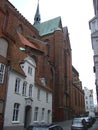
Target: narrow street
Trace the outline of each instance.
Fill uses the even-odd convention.
[[[98,119],[97,117],[96,121],[91,128],[87,129],[90,130],[98,130]]]
[[[72,120],[67,120],[65,121],[57,123],[64,129],[62,130],[71,130],[71,126]]]
[[[71,122],[73,121],[70,120],[66,120],[68,121],[60,122],[59,121],[59,125],[62,126],[63,130],[71,130]],[[88,130],[98,130],[98,118],[97,118],[95,123],[93,124],[91,128],[88,128]]]

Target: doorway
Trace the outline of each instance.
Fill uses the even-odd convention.
[[[24,128],[27,128],[28,126],[31,122],[31,115],[32,117],[31,111],[31,109],[32,111],[31,106],[26,106],[25,109],[25,113],[24,124]]]

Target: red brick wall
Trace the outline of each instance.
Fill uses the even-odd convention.
[[[71,52],[70,41],[68,31],[64,34],[65,33],[61,30],[57,30],[52,34],[51,34],[41,37],[38,35],[38,31],[20,14],[19,13],[10,3],[6,1],[6,6],[4,3],[5,0],[1,0],[0,3],[0,37],[4,36],[8,41],[8,54],[7,59],[0,57],[0,62],[4,62],[7,66],[7,60],[14,60],[14,62],[22,60],[27,55],[19,50],[19,46],[22,44],[17,34],[17,30],[20,24],[22,26],[23,30],[22,35],[25,37],[29,36],[33,36],[40,40],[44,41],[48,39],[50,43],[50,54],[51,55],[47,56],[46,46],[40,43],[36,43],[43,52],[44,52],[43,55],[39,55],[35,54],[32,51],[32,54],[36,56],[37,61],[36,76],[36,80],[37,82],[40,77],[45,77],[47,80],[46,90],[51,90],[52,88],[53,96],[53,121],[61,121],[66,119],[70,119],[72,115],[72,110],[79,111],[79,107],[74,105],[74,89],[75,89],[72,85],[72,61]],[[6,85],[5,83],[2,88],[3,88],[3,91],[0,87],[0,93],[2,93],[4,97],[5,95],[5,91]],[[62,23],[60,21],[60,27],[62,27]],[[5,82],[6,84],[6,79],[5,78]],[[76,92],[79,93],[79,91]],[[80,96],[83,97],[83,95]]]

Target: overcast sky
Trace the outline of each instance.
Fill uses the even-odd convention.
[[[70,40],[72,51],[72,63],[73,65],[79,73],[79,77],[82,82],[83,87],[87,87],[89,89],[94,89],[94,94],[95,92],[95,75],[93,72],[93,65],[94,67],[93,58],[93,53],[91,41],[91,33],[89,29],[89,20],[90,20],[94,17],[93,0],[39,0],[39,5],[41,18],[41,22],[43,22],[59,16],[61,16],[62,23],[63,27],[67,25],[68,29]],[[36,11],[37,5],[38,0],[9,0],[22,14],[29,22],[33,24],[34,20],[34,16]]]

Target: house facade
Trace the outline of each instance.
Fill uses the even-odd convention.
[[[94,12],[95,16],[89,21],[89,27],[91,31],[91,39],[92,47],[94,54],[93,58],[94,62],[94,66],[95,80],[96,89],[97,99],[97,105],[98,103],[98,0],[93,0],[94,10]]]
[[[85,99],[85,110],[88,114],[90,116],[94,117],[95,115],[94,101],[93,94],[93,90],[90,90],[86,87],[84,87]]]
[[[24,76],[16,72],[12,69],[10,67],[10,70],[8,72],[8,79],[7,94],[6,101],[4,119],[4,130],[17,129],[22,129],[35,122],[40,122],[51,123],[52,121],[52,96],[51,92],[41,88],[40,86],[35,83],[35,72],[36,64],[33,58],[28,57],[24,59],[21,64],[21,68],[22,68],[25,74]]]

